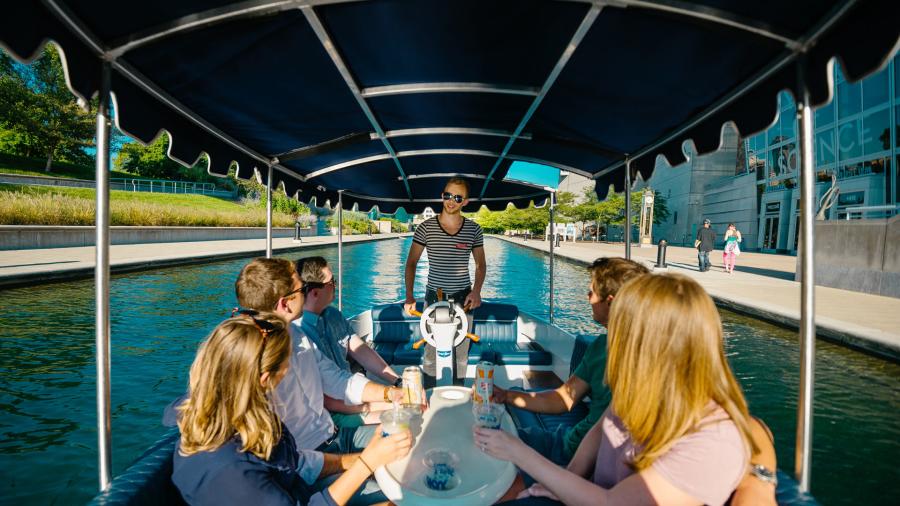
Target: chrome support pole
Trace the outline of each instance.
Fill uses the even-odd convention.
[[[801,170],[801,211],[800,215],[802,232],[800,243],[801,271],[800,363],[800,376],[798,402],[798,411],[795,454],[795,473],[801,492],[808,492],[810,488],[811,460],[812,447],[814,379],[816,326],[815,325],[814,235],[815,197],[815,176],[813,152],[813,111],[810,105],[810,97],[801,66],[799,71],[801,96],[798,102],[798,118],[800,126]]]
[[[110,116],[109,112],[110,90],[110,64],[105,61],[102,67],[101,82],[96,119],[96,149],[95,168],[96,172],[95,279],[95,304],[96,376],[98,455],[99,485],[101,491],[108,490],[111,480],[111,431],[110,390],[110,290],[109,249],[110,242],[109,181],[109,164]]]
[[[342,312],[342,289],[343,267],[343,212],[342,197],[344,190],[338,190],[338,220],[339,224],[338,229],[338,308]]]
[[[625,163],[626,172],[625,183],[625,222],[624,226],[625,254],[625,259],[631,259],[631,223],[632,219],[631,214],[631,162],[630,158],[626,158]]]
[[[550,275],[549,282],[549,323],[553,325],[554,310],[554,282],[555,246],[555,237],[556,233],[555,226],[555,203],[556,197],[555,192],[551,192],[550,197],[549,222],[550,231],[549,236],[550,247],[549,251],[550,255],[550,264],[549,271]]]
[[[272,217],[273,213],[272,196],[273,166],[269,163],[267,172],[266,201],[266,258],[272,258],[273,253],[272,250]]]

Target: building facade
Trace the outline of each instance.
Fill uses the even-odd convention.
[[[764,132],[741,140],[732,128],[723,129],[723,147],[717,152],[702,156],[690,156],[689,161],[673,168],[659,161],[652,178],[634,187],[649,186],[666,198],[670,214],[666,223],[654,226],[654,242],[664,237],[672,244],[692,244],[697,229],[704,218],[709,218],[721,236],[729,222],[734,222],[743,235],[745,249],[784,253],[796,253],[799,235],[799,144],[795,102],[789,93],[782,92],[779,97],[780,114],[772,126]],[[814,120],[814,142],[817,200],[832,186],[832,174],[836,177],[839,194],[833,206],[826,214],[826,219],[846,219],[849,207],[891,207],[871,213],[853,212],[852,217],[881,217],[894,214],[900,198],[898,179],[900,147],[897,132],[900,121],[900,56],[896,56],[886,68],[858,83],[848,83],[836,63],[833,68],[834,98],[830,103],[816,110]]]

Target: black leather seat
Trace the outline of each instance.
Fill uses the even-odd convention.
[[[167,432],[163,437],[152,446],[127,469],[113,480],[108,490],[96,496],[90,504],[96,506],[123,506],[182,505],[186,504],[171,480],[175,447],[179,434],[177,428]]]

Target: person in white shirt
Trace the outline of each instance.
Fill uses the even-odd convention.
[[[403,395],[401,389],[372,382],[359,374],[353,374],[343,370],[319,351],[297,325],[289,325],[294,348],[289,371],[276,390],[276,410],[296,441],[299,450],[317,450],[305,455],[301,475],[306,479],[327,475],[342,470],[342,454],[361,451],[372,437],[375,426],[337,428],[332,421],[331,414],[324,408],[324,395],[355,405],[367,402],[390,401]],[[304,293],[302,283],[293,263],[286,259],[270,258],[256,258],[243,268],[235,284],[238,302],[245,309],[260,311],[271,311],[289,323],[303,315]]]

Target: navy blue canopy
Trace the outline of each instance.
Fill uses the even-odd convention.
[[[596,179],[601,199],[610,185],[623,189],[625,160],[647,180],[660,154],[674,165],[684,160],[683,143],[691,139],[698,154],[718,149],[723,124],[731,121],[744,136],[763,130],[777,118],[777,93],[785,88],[798,97],[801,79],[807,83],[815,106],[831,100],[828,66],[836,56],[849,80],[859,80],[884,65],[898,45],[898,2],[886,0],[798,0],[787,2],[640,0],[590,1],[255,0],[232,2],[205,0],[158,0],[139,4],[110,0],[47,0],[9,4],[0,20],[0,41],[21,62],[34,58],[47,40],[60,45],[73,92],[87,100],[99,91],[103,61],[109,63],[119,129],[147,144],[165,129],[172,136],[171,157],[188,164],[206,152],[212,173],[224,174],[236,163],[239,177],[265,176],[271,164],[277,184],[304,200],[337,202],[337,190],[343,190],[345,206],[416,212],[437,203],[445,179],[461,173],[472,182],[472,210],[483,204],[493,209],[544,201],[547,189],[504,179],[511,162],[537,162]]]

